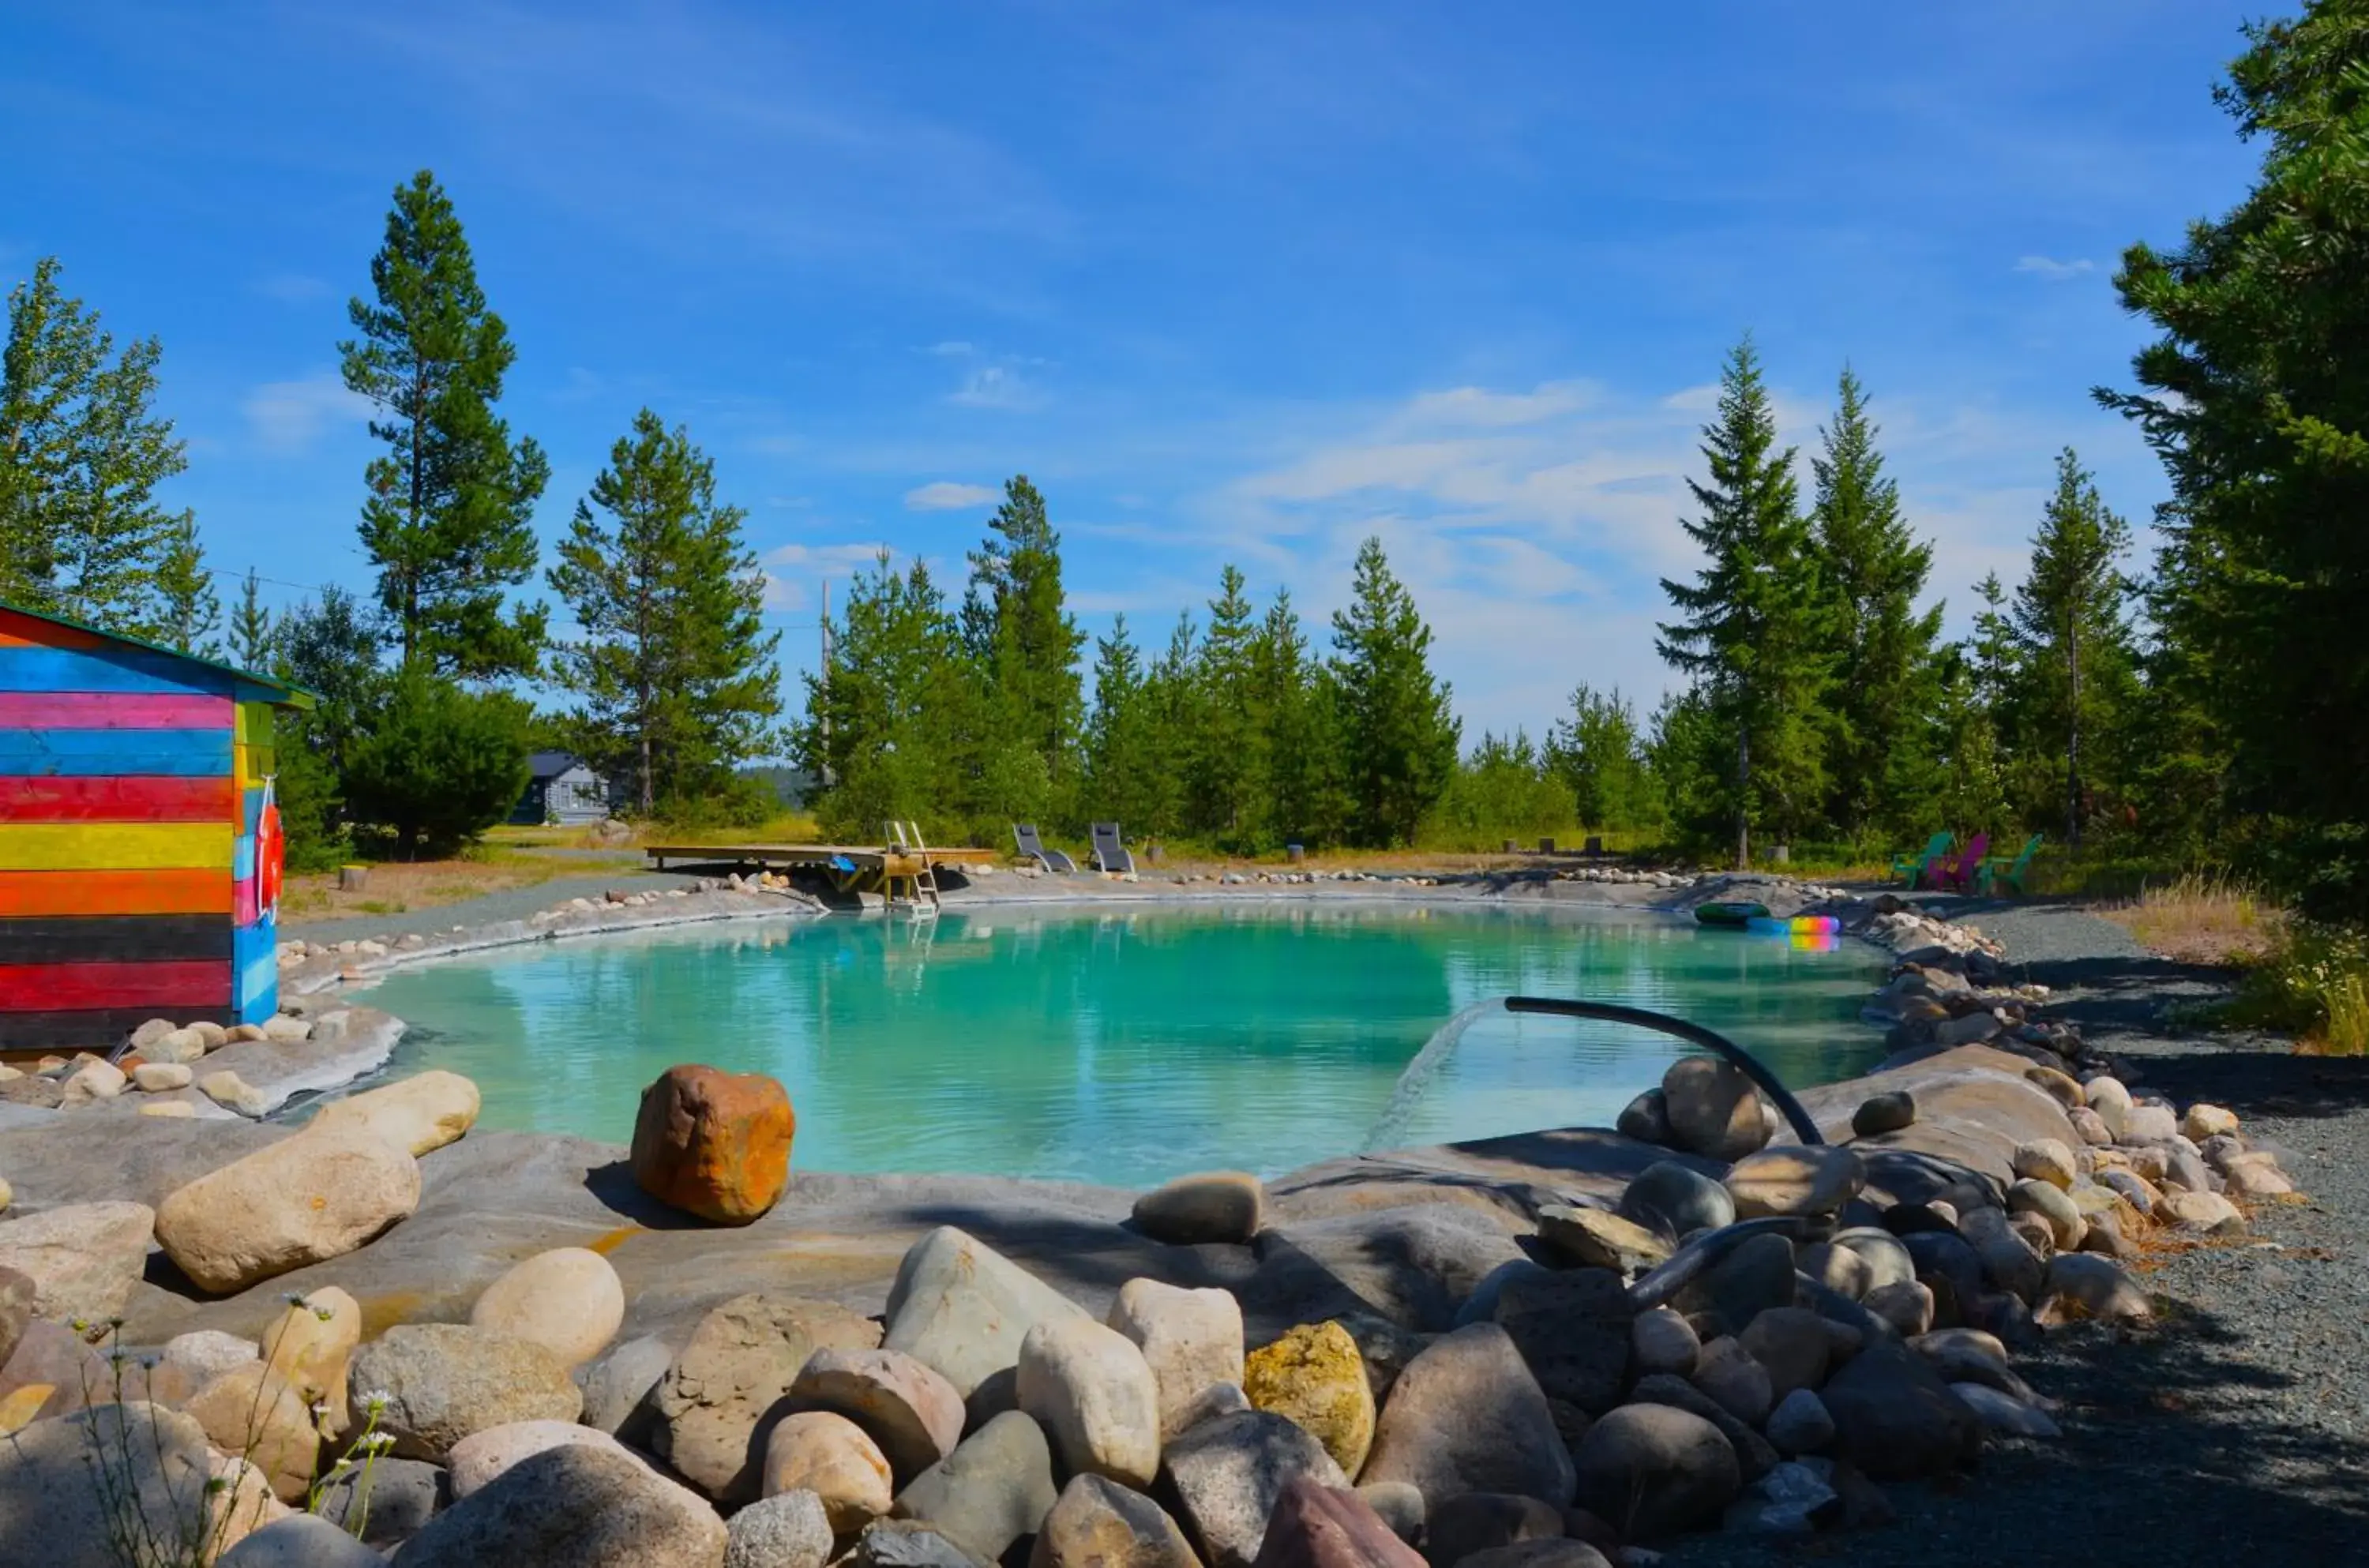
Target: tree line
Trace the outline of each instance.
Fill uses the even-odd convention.
[[[761,817],[774,797],[738,770],[782,746],[777,635],[762,628],[763,576],[741,532],[745,512],[717,499],[712,463],[683,429],[642,409],[582,500],[543,578],[578,631],[555,639],[548,606],[532,597],[541,555],[531,520],[551,474],[544,452],[498,412],[517,350],[483,292],[457,212],[429,172],[397,187],[365,296],[349,304],[353,337],[338,345],[343,383],[374,408],[357,534],[377,577],[368,600],[332,585],[275,616],[250,570],[225,619],[189,513],[164,510],[154,489],[187,465],[184,444],[154,408],[160,349],[147,338],[117,352],[94,311],[64,294],[54,258],[11,293],[0,396],[0,598],[296,681],[322,698],[312,714],[282,715],[278,782],[294,861],[333,861],[359,837],[406,855],[452,848],[506,817],[522,795],[532,746],[566,748],[624,784],[629,804],[646,815]],[[533,681],[567,695],[572,706],[538,715],[519,690]]]
[[[320,841],[366,830],[411,846],[464,836],[508,807],[529,739],[557,738],[629,783],[631,807],[649,816],[761,810],[740,763],[795,755],[831,831],[871,838],[888,818],[915,818],[940,838],[1001,842],[1010,821],[1118,818],[1135,833],[1253,852],[1282,845],[1464,844],[1581,827],[1741,863],[1780,846],[1865,857],[1944,829],[2010,841],[2037,831],[2086,854],[2244,865],[2331,911],[2369,912],[2369,650],[2352,630],[2369,581],[2369,17],[2355,0],[2314,0],[2296,19],[2256,25],[2218,97],[2264,155],[2253,189],[2174,247],[2132,246],[2114,280],[2123,304],[2158,333],[2134,362],[2134,387],[2094,394],[2144,433],[2172,481],[2149,564],[2076,452],[2062,452],[2016,580],[1972,583],[1968,635],[1945,639],[1932,558],[1886,468],[1870,393],[1848,369],[1806,463],[1781,438],[1759,356],[1748,338],[1727,357],[1682,519],[1700,564],[1669,581],[1656,644],[1677,682],[1652,709],[1585,682],[1538,734],[1463,736],[1414,595],[1368,540],[1343,608],[1311,632],[1282,584],[1261,605],[1230,566],[1205,607],[1144,643],[1123,617],[1091,645],[1066,604],[1059,535],[1035,485],[1014,476],[955,596],[921,562],[881,559],[854,582],[796,716],[783,705],[756,564],[689,434],[646,409],[616,445],[543,578],[582,633],[553,642],[530,520],[550,466],[497,412],[515,350],[482,293],[452,205],[426,173],[400,189],[341,359],[346,383],[376,407],[359,532],[378,575],[369,600],[329,589],[284,617],[264,612],[251,577],[223,624],[189,517],[153,499],[187,458],[153,404],[159,354],[153,339],[118,349],[47,260],[12,294],[0,405],[0,595],[163,641],[280,670],[325,695],[281,765]],[[570,697],[566,714],[535,720],[517,691],[539,680]]]

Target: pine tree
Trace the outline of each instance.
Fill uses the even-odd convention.
[[[1717,415],[1703,435],[1711,484],[1688,483],[1702,515],[1682,525],[1710,557],[1689,585],[1665,579],[1661,585],[1685,620],[1661,625],[1657,646],[1664,658],[1694,678],[1727,741],[1733,761],[1723,782],[1738,869],[1749,865],[1750,823],[1758,813],[1782,835],[1803,824],[1820,783],[1817,715],[1829,677],[1828,607],[1791,472],[1793,450],[1778,451],[1774,411],[1749,338],[1732,352],[1723,370]]]
[[[1931,567],[1931,546],[1914,538],[1901,514],[1896,485],[1884,474],[1862,387],[1848,367],[1840,378],[1837,413],[1812,464],[1817,489],[1812,513],[1819,567],[1835,601],[1840,654],[1828,708],[1833,721],[1828,760],[1830,809],[1838,826],[1856,842],[1876,828],[1896,830],[1929,793],[1929,752],[1919,744],[1939,691],[1934,652],[1944,610],[1939,604],[1920,614],[1915,606]]]
[[[990,522],[992,534],[970,557],[971,574],[962,614],[962,634],[987,674],[1000,723],[1040,758],[1046,774],[1057,784],[1067,777],[1084,706],[1078,663],[1085,638],[1065,608],[1059,535],[1049,523],[1044,498],[1024,475],[1014,475],[1006,485],[1004,500]]]
[[[814,778],[830,781],[816,802],[825,829],[832,833],[874,838],[888,819],[918,820],[934,839],[956,823],[962,789],[939,733],[944,715],[957,710],[962,696],[955,683],[966,678],[957,627],[925,565],[918,560],[899,575],[884,549],[871,572],[856,574],[833,632],[833,659],[825,670],[807,676],[807,721],[796,733],[799,763]]]
[[[1647,763],[1634,708],[1615,691],[1599,694],[1584,683],[1572,694],[1570,714],[1551,727],[1542,758],[1572,793],[1576,823],[1592,829],[1621,830],[1657,827],[1664,814],[1658,788]]]
[[[348,310],[358,338],[339,345],[345,385],[375,403],[382,416],[369,429],[389,450],[369,464],[360,535],[379,574],[379,601],[393,618],[403,661],[470,679],[495,680],[535,673],[547,619],[541,605],[505,606],[507,591],[531,579],[537,559],[531,513],[548,479],[548,463],[532,438],[512,442],[508,426],[494,412],[516,354],[501,318],[488,309],[459,219],[444,190],[425,169],[395,190],[383,244],[371,263],[375,304],[354,298]]]
[[[560,685],[583,699],[573,726],[584,750],[604,765],[631,767],[642,814],[712,797],[727,789],[734,767],[767,749],[782,704],[774,657],[780,636],[762,628],[763,575],[741,532],[743,509],[716,503],[713,464],[679,426],[670,432],[654,411],[644,408],[579,505],[549,580],[586,635],[560,650],[553,670]]]
[[[185,518],[163,511],[153,495],[157,486],[187,468],[183,444],[153,408],[161,349],[154,338],[134,341],[118,355],[96,312],[63,293],[56,258],[37,261],[32,279],[10,292],[6,351],[0,353],[0,596],[131,635],[154,635],[165,628],[157,579]]]
[[[1261,828],[1268,841],[1321,845],[1342,841],[1347,830],[1346,778],[1333,691],[1326,668],[1310,657],[1307,641],[1288,589],[1279,589],[1260,624],[1253,653],[1253,678],[1265,767]]]
[[[2089,752],[2107,738],[2134,692],[2134,658],[2123,609],[2130,587],[2118,568],[2130,539],[2125,522],[2105,508],[2090,475],[2069,447],[2057,459],[2057,486],[2034,540],[2030,573],[2014,598],[2009,622],[2019,648],[2030,723],[2059,750],[2066,834],[2068,844],[2080,845],[2094,764]]]
[[[154,574],[157,635],[169,646],[200,658],[216,658],[222,651],[213,637],[222,622],[221,605],[214,592],[212,575],[204,566],[193,514],[184,511],[173,523]]]
[[[242,582],[240,600],[232,613],[229,633],[231,661],[241,668],[260,672],[270,669],[273,657],[276,629],[270,611],[260,601],[258,575],[250,568]]]
[[[1140,658],[1122,614],[1115,617],[1111,635],[1097,640],[1092,710],[1086,726],[1085,747],[1086,784],[1094,815],[1134,824],[1148,831],[1162,792],[1155,779],[1162,768],[1152,695]]]
[[[1419,823],[1447,787],[1458,761],[1459,726],[1451,712],[1449,688],[1434,678],[1427,660],[1432,636],[1410,593],[1390,571],[1379,538],[1367,539],[1356,557],[1350,604],[1333,616],[1334,655],[1330,664],[1338,689],[1355,833],[1362,842],[1379,845],[1412,843]]]
[[[2254,187],[2224,216],[2193,223],[2175,248],[2133,246],[2115,281],[2124,306],[2160,331],[2133,362],[2140,392],[2097,395],[2137,421],[2167,466],[2173,499],[2156,517],[2163,538],[2148,616],[2165,656],[2151,660],[2157,674],[2177,681],[2178,710],[2153,715],[2178,727],[2180,791],[2219,788],[2218,815],[2295,827],[2299,861],[2316,865],[2308,893],[2352,919],[2369,911],[2369,875],[2340,842],[2369,818],[2369,652],[2359,628],[2369,577],[2369,254],[2361,216],[2369,199],[2369,12],[2356,0],[2309,0],[2295,17],[2248,26],[2249,47],[2214,97],[2262,155]]]
[[[1241,570],[1230,564],[1222,568],[1219,597],[1208,601],[1210,619],[1200,641],[1196,673],[1200,688],[1198,710],[1201,723],[1191,740],[1191,768],[1194,784],[1193,826],[1229,842],[1242,845],[1254,834],[1265,782],[1265,726],[1253,671],[1259,629]]]

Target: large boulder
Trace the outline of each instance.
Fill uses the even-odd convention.
[[[1628,1376],[1632,1313],[1619,1275],[1602,1268],[1582,1268],[1551,1273],[1519,1273],[1506,1279],[1493,1312],[1495,1322],[1505,1330],[1544,1393],[1593,1414],[1613,1406]]]
[[[1178,1525],[1152,1499],[1094,1474],[1073,1476],[1037,1530],[1028,1568],[1200,1568],[1200,1562]]]
[[[871,1437],[888,1460],[898,1480],[907,1482],[950,1455],[961,1439],[966,1414],[963,1398],[944,1378],[911,1356],[892,1350],[827,1347],[812,1353],[788,1391],[794,1409],[831,1411],[853,1421]]]
[[[1716,1425],[1688,1412],[1663,1404],[1641,1403],[1617,1408],[1591,1426],[1574,1457],[1578,1504],[1612,1526],[1626,1539],[1653,1539],[1715,1523],[1742,1487],[1734,1449]]]
[[[217,1560],[216,1568],[383,1568],[385,1558],[328,1520],[306,1512],[274,1520],[246,1536]]]
[[[350,1421],[358,1428],[370,1418],[368,1403],[383,1395],[376,1428],[393,1438],[394,1453],[442,1464],[455,1443],[475,1432],[526,1420],[574,1421],[581,1410],[581,1395],[564,1365],[538,1345],[462,1324],[400,1324],[355,1352],[349,1369]]]
[[[493,1482],[439,1515],[401,1550],[396,1568],[484,1568],[487,1564],[568,1563],[569,1568],[719,1568],[728,1541],[725,1523],[704,1501],[620,1450],[570,1444],[535,1454],[503,1472]]]
[[[1517,1493],[1561,1505],[1572,1500],[1572,1462],[1544,1395],[1505,1328],[1480,1322],[1443,1336],[1415,1357],[1402,1373],[1384,1407],[1363,1477],[1366,1482],[1402,1481],[1419,1487],[1431,1505],[1464,1492]]]
[[[1009,1410],[990,1419],[942,1461],[923,1471],[894,1497],[892,1512],[898,1518],[924,1522],[983,1559],[999,1560],[1014,1540],[1040,1530],[1057,1500],[1052,1455],[1043,1429],[1028,1414]],[[1116,1492],[1123,1489],[1091,1473],[1081,1473],[1071,1483],[1096,1481]]]
[[[1906,1479],[1941,1471],[1972,1460],[1979,1451],[1982,1427],[1973,1412],[1951,1391],[1949,1385],[1921,1358],[1895,1345],[1881,1343],[1866,1346],[1830,1379],[1819,1394],[1835,1423],[1838,1453],[1875,1479]]]
[[[1848,1147],[1790,1145],[1761,1150],[1740,1160],[1732,1168],[1724,1184],[1734,1199],[1735,1214],[1741,1219],[1778,1216],[1825,1216],[1837,1214],[1864,1186],[1866,1173],[1860,1157]]]
[[[79,1318],[97,1322],[120,1315],[132,1286],[140,1279],[157,1219],[146,1205],[128,1201],[68,1205],[26,1218],[0,1222],[0,1270],[12,1270],[33,1282],[32,1314],[60,1322]]]
[[[767,1433],[761,1430],[813,1353],[823,1348],[870,1349],[878,1344],[877,1325],[834,1303],[784,1295],[751,1293],[727,1300],[704,1316],[652,1395],[658,1425],[653,1429],[653,1449],[695,1487],[718,1499],[745,1501],[756,1495]]]
[[[823,1568],[834,1553],[834,1536],[818,1496],[800,1489],[763,1498],[737,1511],[727,1522],[728,1539],[723,1568]]]
[[[791,1413],[771,1426],[764,1444],[761,1489],[768,1497],[794,1491],[808,1492],[819,1498],[835,1535],[850,1537],[889,1510],[894,1494],[889,1462],[860,1427],[832,1412]]]
[[[1625,1186],[1619,1206],[1619,1215],[1658,1233],[1679,1239],[1698,1230],[1718,1229],[1733,1222],[1736,1217],[1734,1197],[1718,1180],[1677,1160],[1662,1160],[1647,1167]]]
[[[1082,1316],[1038,1322],[1024,1336],[1017,1361],[1015,1386],[1018,1407],[1042,1425],[1066,1473],[1092,1472],[1139,1488],[1148,1485],[1157,1471],[1162,1443],[1158,1385],[1139,1349],[1123,1334]]]
[[[323,1483],[319,1504],[320,1516],[374,1547],[393,1547],[417,1534],[450,1499],[449,1474],[441,1467],[383,1454],[368,1466],[354,1466],[337,1472]]]
[[[213,1293],[232,1292],[288,1271],[350,1253],[412,1213],[419,1199],[420,1173],[413,1156],[357,1123],[306,1128],[200,1177],[169,1195],[156,1211],[155,1234],[167,1253],[200,1289]]]
[[[1718,1058],[1688,1055],[1673,1063],[1665,1074],[1662,1085],[1672,1137],[1678,1147],[1709,1159],[1736,1161],[1758,1149],[1768,1141],[1768,1130],[1755,1085],[1740,1069]]]
[[[315,1125],[354,1124],[367,1129],[417,1157],[456,1141],[475,1125],[480,1112],[480,1093],[473,1080],[443,1070],[432,1070],[380,1088],[331,1102],[315,1116]]]
[[[673,1364],[676,1355],[664,1339],[655,1335],[643,1335],[621,1343],[576,1374],[584,1393],[583,1423],[636,1444],[644,1441],[644,1428],[655,1416],[654,1391]]]
[[[321,1439],[305,1397],[258,1361],[224,1372],[199,1391],[184,1408],[204,1429],[209,1442],[217,1451],[243,1457],[259,1470],[274,1495],[285,1503],[305,1496],[313,1476]]]
[[[665,1071],[644,1091],[632,1139],[630,1164],[636,1182],[645,1191],[669,1205],[719,1224],[746,1224],[770,1210],[786,1186],[796,1120],[787,1092],[777,1081],[761,1074],[733,1074],[704,1066],[679,1065]]]
[[[1326,1486],[1304,1473],[1287,1480],[1278,1496],[1253,1568],[1418,1568],[1425,1560],[1406,1544],[1366,1498],[1356,1492]]]
[[[1516,1242],[1487,1214],[1459,1204],[1432,1203],[1348,1214],[1263,1231],[1256,1244],[1261,1267],[1238,1288],[1247,1318],[1273,1333],[1296,1324],[1364,1312],[1425,1333],[1452,1328],[1458,1310],[1493,1271],[1524,1256]]]
[[[1135,1227],[1156,1241],[1178,1244],[1249,1242],[1263,1226],[1265,1206],[1265,1188],[1257,1176],[1239,1172],[1213,1172],[1181,1176],[1139,1197],[1132,1207]]]
[[[1092,1322],[1084,1310],[971,1236],[953,1227],[941,1227],[923,1237],[906,1252],[887,1295],[884,1346],[914,1356],[946,1378],[966,1399],[990,1376],[1016,1366],[1023,1337],[1038,1322],[1066,1319]]]
[[[449,1488],[453,1498],[464,1498],[486,1488],[512,1468],[539,1453],[567,1445],[588,1445],[627,1455],[644,1463],[609,1435],[575,1422],[542,1419],[519,1422],[477,1431],[455,1443],[448,1456]]]
[[[1377,1407],[1356,1343],[1339,1323],[1299,1326],[1246,1357],[1242,1386],[1253,1407],[1287,1417],[1317,1437],[1345,1475],[1354,1479],[1362,1468],[1372,1442]]]
[[[1739,1332],[1764,1310],[1794,1305],[1798,1288],[1792,1243],[1783,1235],[1764,1234],[1748,1237],[1685,1288],[1674,1304],[1691,1314],[1706,1313],[1715,1317],[1727,1333]]]
[[[1348,1481],[1316,1439],[1288,1420],[1264,1412],[1251,1411],[1199,1423],[1175,1437],[1162,1458],[1162,1474],[1168,1494],[1177,1497],[1183,1520],[1210,1568],[1250,1568],[1259,1555],[1270,1518],[1290,1481],[1302,1476],[1325,1488],[1345,1488]]]
[[[538,1253],[511,1267],[485,1289],[471,1309],[471,1323],[539,1344],[570,1368],[588,1362],[607,1347],[622,1324],[625,1304],[623,1287],[615,1269],[603,1255],[584,1248],[564,1247]]]
[[[1245,1373],[1244,1335],[1241,1307],[1231,1292],[1216,1288],[1183,1288],[1147,1278],[1129,1279],[1117,1293],[1107,1323],[1139,1346],[1158,1387],[1162,1440],[1184,1428],[1185,1415],[1208,1389],[1219,1385],[1241,1385]]]
[[[0,1444],[0,1547],[9,1562],[41,1568],[121,1568],[122,1560],[113,1544],[114,1530],[127,1525],[150,1539],[172,1541],[203,1532],[212,1463],[205,1435],[195,1418],[152,1403],[104,1404],[34,1423]],[[94,1482],[105,1465],[111,1483],[105,1491]]]

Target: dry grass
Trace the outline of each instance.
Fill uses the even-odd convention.
[[[2148,949],[2181,962],[2214,965],[2249,964],[2263,958],[2279,941],[2281,923],[2279,910],[2246,885],[2218,875],[2191,872],[2169,882],[2144,887],[2136,897],[2099,905],[2097,912],[2124,927]]]
[[[338,873],[305,874],[288,876],[282,896],[282,919],[324,919],[352,915],[387,915],[456,903],[492,893],[541,884],[556,876],[599,871],[599,867],[583,862],[497,853],[479,858],[409,863],[384,863],[370,865],[366,888],[357,893],[339,890]]]

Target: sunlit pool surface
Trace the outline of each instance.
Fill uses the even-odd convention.
[[[789,1088],[798,1116],[795,1162],[806,1170],[995,1173],[1141,1186],[1195,1168],[1236,1167],[1268,1173],[1363,1150],[1610,1121],[1683,1047],[1667,1037],[1618,1026],[1466,1008],[1509,992],[1578,997],[1669,1011],[1738,1038],[1796,1086],[1848,1076],[1880,1055],[1878,1034],[1855,1015],[1883,971],[1874,949],[1704,930],[1674,917],[1609,910],[1533,910],[1280,901],[1274,904],[979,909],[918,924],[840,917],[793,923],[721,924],[533,945],[420,966],[388,977],[370,1000],[412,1024],[396,1066],[459,1070],[481,1085],[484,1125],[628,1140],[641,1088],[668,1066],[688,1060],[774,1075]]]

